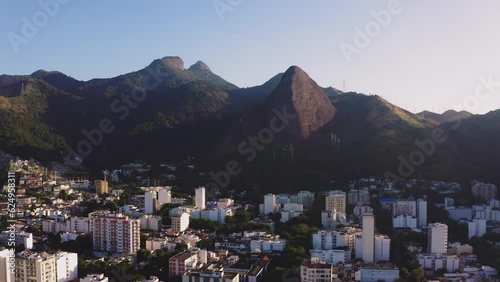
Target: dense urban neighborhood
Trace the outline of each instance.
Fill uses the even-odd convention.
[[[476,181],[466,184],[412,179],[401,183],[392,183],[380,177],[371,176],[353,180],[345,187],[307,187],[295,193],[259,194],[246,190],[212,191],[202,187],[176,187],[176,179],[197,173],[189,158],[181,162],[166,163],[160,166],[166,172],[155,178],[151,177],[151,165],[140,161],[123,165],[119,168],[103,172],[101,179],[90,179],[85,171],[76,171],[62,164],[45,166],[34,160],[24,160],[3,154],[4,174],[9,177],[1,193],[2,212],[0,242],[4,248],[0,253],[0,281],[91,281],[281,281],[415,281],[498,281],[500,266],[500,202],[496,185]]]

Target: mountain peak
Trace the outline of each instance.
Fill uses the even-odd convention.
[[[205,63],[201,61],[197,61],[196,63],[192,65],[189,69],[190,71],[199,72],[211,72],[210,68]]]
[[[298,117],[292,121],[287,131],[292,135],[301,139],[308,139],[314,133],[330,122],[334,117],[336,110],[329,100],[327,96],[313,79],[311,79],[307,73],[297,66],[291,66],[283,75],[279,84],[266,101],[267,105],[279,110],[287,109],[290,113],[294,114]]]
[[[31,77],[40,78],[44,77],[51,74],[60,74],[60,72],[56,71],[48,71],[41,69],[34,72],[30,75]]]
[[[175,56],[167,56],[160,59],[156,60],[151,64],[155,64],[160,63],[163,65],[173,69],[180,70],[184,70],[184,64],[183,60],[179,57]]]

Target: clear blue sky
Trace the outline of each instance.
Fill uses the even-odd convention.
[[[463,102],[466,97],[473,94],[478,83],[478,77],[492,75],[500,82],[500,16],[500,2],[495,0],[483,1],[452,0],[442,1],[421,0],[417,1],[401,0],[402,13],[393,15],[389,24],[381,29],[380,33],[348,63],[339,46],[343,42],[353,45],[356,27],[362,29],[374,19],[371,12],[386,9],[389,1],[360,1],[320,0],[316,1],[280,0],[243,0],[220,18],[211,0],[203,1],[182,0],[174,1],[73,0],[59,7],[58,13],[25,44],[21,44],[16,55],[7,36],[11,31],[22,36],[23,16],[31,20],[36,13],[42,11],[38,1],[0,1],[0,73],[15,74],[28,74],[38,69],[58,70],[83,81],[97,77],[111,77],[145,67],[154,59],[170,55],[180,56],[188,67],[198,60],[205,61],[216,74],[241,87],[258,85],[292,65],[298,65],[322,86],[342,87],[342,81],[346,80],[346,90],[382,95],[391,102],[415,112],[427,109],[441,112]],[[500,108],[500,87],[489,99],[481,101],[475,113],[481,113]],[[224,3],[238,0],[219,0]]]

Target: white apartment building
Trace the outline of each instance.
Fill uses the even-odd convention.
[[[423,227],[427,226],[427,200],[423,199],[418,199],[417,202],[417,209],[418,225],[419,227]]]
[[[428,227],[428,249],[429,253],[436,254],[442,254],[447,253],[448,237],[448,227],[446,224],[438,223],[431,223]]]
[[[59,252],[53,255],[46,253],[39,253],[26,251],[17,254],[15,259],[16,263],[15,275],[16,277],[15,281],[28,282],[61,282],[72,281],[78,278],[78,258],[76,253]]]
[[[375,228],[375,218],[373,214],[369,213],[364,213],[362,221],[362,242],[363,254],[362,258],[364,262],[369,264],[374,262],[375,257],[374,256],[375,232],[374,234]]]
[[[286,246],[286,240],[282,239],[272,238],[267,239],[263,238],[259,239],[250,241],[250,247],[249,245],[250,251],[252,251],[259,250],[263,252],[283,252]]]
[[[396,215],[398,216],[393,216],[392,220],[394,229],[395,228],[410,228],[412,229],[417,228],[417,217],[409,215]]]
[[[171,217],[171,223],[172,231],[177,233],[185,231],[189,226],[190,216],[188,213],[181,212]]]
[[[279,207],[279,206],[276,201],[276,195],[272,194],[268,194],[264,196],[264,203],[262,206],[261,213],[265,215],[269,214],[270,213],[274,213],[278,211]]]
[[[435,271],[444,268],[449,272],[453,272],[460,268],[458,255],[444,254],[418,254],[417,259],[422,268],[427,268],[431,269]]]
[[[281,211],[281,219],[280,221],[284,223],[289,221],[292,218],[299,216],[303,211],[303,204],[289,203],[283,205],[283,209]]]
[[[230,207],[234,205],[234,200],[230,198],[223,198],[218,200],[217,205],[218,208],[226,208]]]
[[[317,258],[321,261],[324,261],[330,264],[336,265],[338,263],[345,263],[349,261],[350,261],[350,257],[351,253],[350,251],[340,250],[329,250],[311,249],[310,252],[310,257],[313,258]]]
[[[375,237],[375,241],[374,256],[375,262],[384,261],[389,261],[390,259],[390,247],[391,241],[389,237],[385,235],[376,235]]]
[[[140,222],[140,229],[143,230],[152,230],[159,231],[162,225],[162,219],[160,216],[148,215],[144,215],[139,218]]]
[[[201,209],[205,209],[206,205],[205,191],[205,187],[200,187],[195,189],[195,207]]]
[[[353,212],[354,215],[359,218],[362,218],[362,215],[365,213],[372,213],[373,211],[373,210],[370,206],[362,205],[358,205],[354,207]]]
[[[199,256],[199,252],[202,251],[207,252],[204,250],[199,250],[201,251],[191,252],[187,251],[182,253],[177,254],[169,259],[169,277],[183,276],[187,272],[192,269],[196,268],[198,263],[201,259]],[[206,258],[206,253],[205,256]]]
[[[475,219],[472,221],[468,222],[468,238],[470,239],[475,236],[480,237],[482,237],[486,232],[486,220],[484,219]]]
[[[33,237],[32,233],[28,233],[23,231],[21,232],[17,232],[17,231],[13,233],[10,231],[2,231],[0,234],[0,242],[3,246],[7,247],[11,247],[9,245],[9,238],[13,238],[15,243],[15,246],[20,246],[21,244],[23,245],[25,249],[32,249],[33,247]],[[11,234],[16,235],[12,237],[11,236]]]
[[[328,250],[340,247],[347,247],[352,250],[355,246],[355,241],[356,235],[361,234],[362,230],[349,227],[347,227],[340,230],[320,230],[312,235],[312,240],[313,248],[316,249]]]
[[[14,273],[15,275],[15,259],[13,263],[11,263],[11,258],[16,256],[15,255],[15,254],[8,249],[3,249],[5,250],[0,251],[0,281],[9,282],[14,282],[15,280]]]
[[[134,254],[140,249],[140,220],[136,219],[131,219],[124,215],[119,213],[110,213],[105,212],[101,213],[93,213],[92,227],[94,251],[98,253],[110,253],[114,255]]]

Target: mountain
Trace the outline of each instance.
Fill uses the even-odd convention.
[[[30,75],[0,75],[0,150],[28,157],[35,157],[45,160],[59,160],[69,145],[73,150],[85,142],[90,142],[85,132],[96,132],[103,120],[109,120],[113,128],[83,156],[88,167],[95,172],[137,159],[155,163],[195,156],[197,169],[205,172],[224,170],[229,160],[238,160],[244,171],[231,180],[231,185],[245,187],[256,184],[268,190],[284,188],[325,187],[332,180],[341,182],[369,175],[383,175],[389,172],[397,174],[402,158],[408,160],[420,147],[416,144],[432,138],[434,130],[443,130],[447,137],[444,143],[436,145],[435,152],[425,157],[425,163],[414,167],[411,175],[402,177],[466,181],[478,177],[490,181],[500,181],[494,171],[500,164],[499,111],[481,115],[450,111],[440,114],[428,112],[414,114],[391,104],[377,95],[367,95],[351,92],[345,93],[334,88],[322,88],[299,67],[293,66],[258,86],[241,89],[213,73],[201,60],[186,69],[180,57],[164,57],[139,70],[114,77],[79,81],[59,72],[37,71]]]
[[[449,110],[441,114],[439,114],[428,111],[424,111],[417,114],[417,115],[434,121],[438,123],[444,123],[449,122],[466,119],[471,117],[474,115],[466,111],[462,111],[458,112],[454,110]]]

